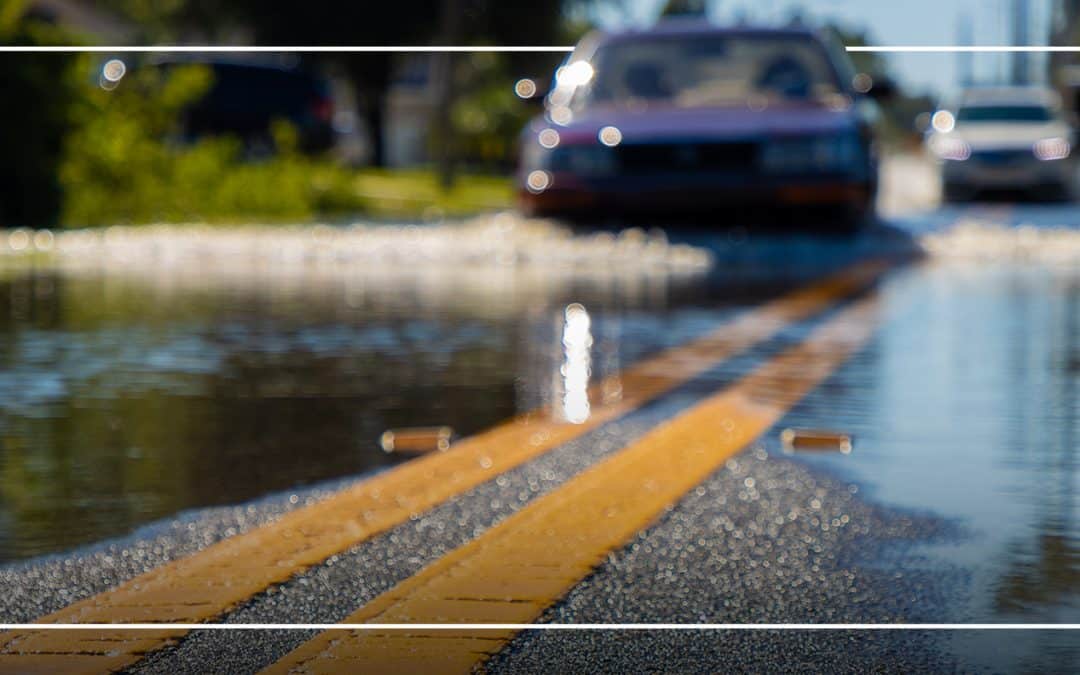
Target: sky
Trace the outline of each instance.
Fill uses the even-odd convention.
[[[794,10],[799,10],[810,23],[835,22],[849,28],[865,30],[871,43],[886,45],[942,45],[961,44],[959,27],[965,20],[971,23],[971,43],[978,45],[1012,44],[1012,0],[806,0],[800,3],[789,0],[711,0],[709,17],[720,23],[732,22],[742,15],[752,23],[773,24],[786,21]],[[912,90],[947,96],[959,83],[958,57],[954,54],[906,54],[887,56],[891,73]],[[598,21],[605,26],[639,26],[651,23],[665,4],[665,0],[623,0],[620,9],[609,8],[598,13]],[[1044,44],[1051,21],[1053,0],[1028,0],[1031,44]],[[1000,55],[978,54],[971,57],[976,80],[991,81],[1006,71],[1005,57]]]

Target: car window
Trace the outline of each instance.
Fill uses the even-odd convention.
[[[1044,106],[1036,105],[981,105],[960,108],[957,115],[957,122],[1048,122],[1054,119],[1053,112]]]
[[[708,35],[676,38],[667,37],[617,42],[600,47],[592,59],[594,77],[574,98],[577,106],[599,103],[628,104],[658,102],[684,107],[697,107],[745,102],[754,96],[772,99],[810,99],[839,93],[838,77],[823,47],[815,39],[799,36],[767,36]]]

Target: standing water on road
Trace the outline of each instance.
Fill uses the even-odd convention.
[[[32,237],[25,230],[3,235],[9,255],[0,276],[0,562],[55,552],[128,532],[137,526],[190,508],[242,502],[274,491],[377,469],[402,460],[378,447],[381,433],[390,428],[446,425],[465,436],[555,399],[562,353],[558,326],[567,304],[579,302],[593,314],[593,374],[605,374],[649,351],[682,341],[711,325],[724,310],[700,293],[700,280],[709,263],[705,252],[642,232],[575,238],[549,225],[524,226],[498,217],[490,223],[435,227],[237,229],[135,228]],[[16,255],[37,244],[37,258]]]
[[[550,225],[498,219],[463,226],[257,230],[129,229],[64,234],[43,242],[50,258],[10,258],[0,276],[0,390],[4,403],[0,426],[0,560],[17,560],[106,539],[187,509],[237,503],[304,484],[364,474],[401,460],[378,447],[385,429],[445,425],[467,436],[523,411],[554,405],[568,420],[589,414],[584,384],[620,370],[652,351],[686,342],[729,319],[733,314],[867,256],[908,256],[917,244],[904,228],[882,227],[849,239],[725,229],[664,235],[637,231],[574,236]],[[1062,210],[979,209],[931,214],[913,226],[930,257],[893,274],[880,289],[881,327],[871,342],[784,419],[780,427],[836,430],[855,438],[852,453],[805,460],[857,486],[859,498],[952,521],[956,534],[922,547],[928,569],[952,580],[943,621],[1080,622],[1077,489],[1080,286],[1078,229],[1045,226],[1070,215]],[[994,653],[992,637],[956,638],[968,664]],[[1038,670],[1039,655],[1019,650],[1009,655]],[[32,238],[10,233],[8,243],[29,247]],[[779,433],[764,442],[779,453]]]
[[[790,426],[836,428],[855,436],[852,454],[804,456],[813,466],[840,473],[872,500],[951,519],[963,534],[924,548],[921,565],[942,579],[951,597],[943,622],[1080,623],[1080,331],[1080,229],[1031,225],[1044,210],[1031,209],[1014,215],[1015,222],[979,223],[972,219],[923,240],[931,257],[925,264],[899,273],[884,289],[883,325],[873,342],[788,416]],[[965,631],[950,637],[965,666],[993,672],[1052,672],[1076,644],[1069,633],[1041,633],[1006,639],[994,632]],[[779,438],[768,441],[779,452]]]

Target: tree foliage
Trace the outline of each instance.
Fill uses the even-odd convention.
[[[229,137],[203,138],[188,144],[180,138],[178,123],[182,109],[203,93],[211,83],[211,71],[203,66],[192,65],[168,69],[142,68],[128,74],[114,90],[90,89],[86,104],[68,139],[60,169],[61,184],[67,189],[62,214],[63,223],[79,225],[97,225],[116,222],[144,223],[218,220],[304,221],[324,214],[361,210],[364,204],[352,189],[349,173],[342,168],[299,155],[295,130],[283,122],[274,129],[276,156],[256,162],[246,161],[240,141]]]
[[[0,165],[0,224],[36,225],[55,223],[63,196],[57,176],[57,167],[61,159],[64,137],[80,104],[84,59],[66,54],[39,55],[38,54],[6,54],[0,76],[0,86],[5,102],[0,118],[0,145],[4,150],[4,158]],[[0,11],[0,44],[23,45],[40,45],[75,40],[52,27],[25,19],[23,3],[14,2]]]
[[[60,222],[90,224],[118,218],[130,221],[197,218],[207,213],[269,218],[305,218],[314,211],[355,206],[348,190],[341,189],[340,173],[286,151],[282,157],[250,166],[236,142],[211,138],[188,145],[177,144],[172,129],[180,102],[204,85],[148,81],[134,67],[115,92],[98,88],[98,56],[8,54],[0,79],[6,102],[0,132],[6,156],[0,167],[0,226],[47,226]],[[581,8],[587,0],[539,0],[525,6],[485,0],[399,0],[378,5],[311,0],[304,3],[266,0],[98,0],[93,9],[111,13],[136,29],[131,39],[140,43],[211,43],[218,41],[297,45],[564,44],[578,36],[568,34],[567,8]],[[459,156],[491,165],[508,158],[513,137],[532,111],[508,94],[513,80],[522,75],[546,75],[562,56],[557,53],[460,56],[448,71],[449,95],[436,108],[445,115],[450,131],[433,137]],[[376,139],[380,139],[387,94],[403,55],[389,53],[320,55],[320,59],[354,83],[362,113]],[[81,39],[33,17],[28,0],[0,1],[0,44],[74,44]],[[315,184],[332,186],[321,191],[309,187]],[[255,193],[268,195],[254,204]]]
[[[531,3],[501,3],[494,0],[396,0],[376,4],[331,0],[309,0],[303,3],[286,0],[106,0],[102,4],[138,25],[145,39],[159,41],[175,41],[192,34],[205,36],[203,41],[221,36],[242,35],[261,45],[352,45],[375,46],[447,44],[559,44],[565,41],[566,10],[583,4],[583,0],[537,0]],[[402,55],[384,52],[356,54],[343,53],[319,56],[353,82],[361,114],[371,132],[376,164],[383,164],[382,144],[386,97]],[[544,71],[553,65],[550,54],[514,54],[484,61],[493,70],[507,73]],[[450,94],[466,87],[456,79],[471,80],[458,66],[440,74],[458,72]],[[478,79],[489,80],[490,72],[479,72]],[[448,99],[439,105],[448,109],[454,102]]]

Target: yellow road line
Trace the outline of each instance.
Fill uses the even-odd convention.
[[[779,355],[737,383],[661,425],[614,456],[600,462],[380,596],[346,619],[345,623],[531,623],[610,555],[656,519],[665,509],[719,468],[726,459],[755,440],[868,340],[876,323],[876,299],[858,301],[815,330],[804,342]],[[288,673],[381,672],[469,672],[513,638],[513,631],[333,631],[318,635],[263,672],[267,675]]]
[[[631,411],[783,329],[874,283],[890,266],[881,260],[858,264],[837,275],[743,313],[710,334],[632,366],[614,380],[598,383],[592,390],[593,400],[616,383],[624,392],[620,401],[596,407],[582,425],[560,421],[544,410],[520,416],[452,446],[448,452],[424,456],[341,491],[313,505],[297,509],[268,524],[217,543],[187,557],[170,562],[111,589],[37,620],[46,623],[124,623],[147,622],[196,623],[210,620],[265,589],[441,503]],[[129,665],[139,660],[146,652],[166,645],[184,633],[175,631],[118,642],[89,634],[25,629],[0,635],[0,672],[10,665],[28,669],[35,653],[56,668],[66,655],[75,655],[88,672]]]

